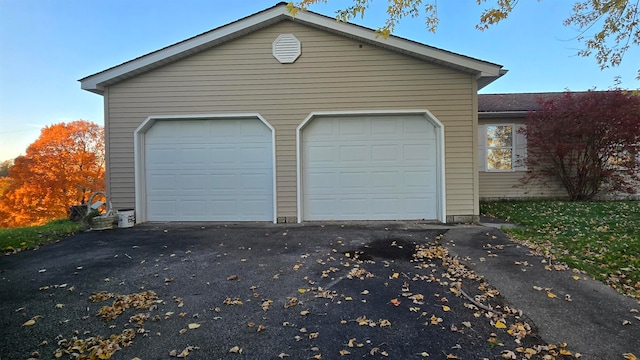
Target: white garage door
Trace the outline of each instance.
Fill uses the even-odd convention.
[[[217,120],[173,120],[157,121],[145,134],[145,176],[147,221],[273,221],[273,187],[272,134],[270,129],[258,119],[221,119]]]
[[[314,119],[302,130],[302,182],[303,216],[305,220],[384,220],[437,219],[437,193],[436,129],[424,116],[406,115],[401,116],[349,117],[322,117]]]

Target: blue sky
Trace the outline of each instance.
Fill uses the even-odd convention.
[[[81,90],[78,79],[249,15],[277,4],[276,0],[117,0],[99,1],[77,0],[0,0],[0,161],[14,158],[24,153],[28,145],[37,139],[43,126],[79,119],[90,120],[102,125],[104,121],[102,96]],[[482,9],[474,0],[438,1],[440,25],[436,34],[429,33],[424,26],[423,18],[407,19],[394,31],[396,35],[468,56],[504,65],[509,73],[480,92],[485,93],[562,91],[567,89],[575,91],[595,88],[603,90],[613,86],[616,75],[622,78],[622,88],[640,89],[640,81],[635,79],[640,61],[640,49],[636,48],[627,54],[622,66],[601,71],[594,58],[583,58],[575,55],[581,46],[576,40],[577,30],[563,26],[562,22],[570,13],[573,1],[521,1],[509,19],[483,32],[474,29]],[[355,19],[354,23],[373,28],[383,25],[386,0],[375,0],[364,19]],[[314,6],[311,10],[330,16],[338,9],[346,6],[351,1],[331,0],[327,5]]]

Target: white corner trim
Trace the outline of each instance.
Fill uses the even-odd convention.
[[[277,216],[276,151],[276,139],[275,128],[262,116],[258,113],[235,113],[233,114],[191,114],[169,115],[149,115],[134,131],[134,177],[136,220],[140,223],[147,221],[146,204],[146,178],[144,165],[145,161],[144,146],[145,148],[145,134],[157,121],[178,120],[197,120],[244,119],[259,120],[271,130],[272,150],[272,187],[273,197],[272,201],[273,205],[273,223],[277,223]]]
[[[436,127],[437,131],[436,147],[438,152],[437,163],[436,167],[438,172],[437,177],[438,181],[437,188],[437,220],[446,224],[446,188],[445,167],[446,163],[445,158],[445,145],[444,141],[445,137],[444,126],[429,110],[366,110],[344,111],[327,111],[311,112],[296,128],[296,159],[297,215],[298,223],[302,223],[304,216],[303,212],[302,189],[302,143],[301,139],[302,131],[312,120],[318,117],[333,116],[399,115],[419,115],[423,116]]]

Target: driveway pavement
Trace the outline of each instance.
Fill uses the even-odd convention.
[[[507,240],[499,230],[477,226],[444,227],[410,223],[322,224],[286,225],[260,224],[143,224],[134,228],[82,233],[43,248],[0,258],[0,359],[53,358],[57,352],[64,360],[93,348],[118,359],[168,359],[182,356],[191,359],[249,358],[254,359],[305,359],[370,358],[495,359],[512,354],[523,359],[525,348],[539,353],[530,358],[560,353],[560,349],[545,350],[546,341],[568,343],[564,353],[580,351],[583,359],[621,359],[623,353],[638,352],[640,322],[633,317],[639,304],[579,275],[579,281],[562,272],[544,270],[539,259]],[[555,278],[562,278],[565,288],[557,285]],[[548,298],[546,288],[558,298]],[[572,295],[573,302],[565,301],[566,295]]]

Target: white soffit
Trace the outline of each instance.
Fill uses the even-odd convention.
[[[301,44],[299,40],[292,34],[280,34],[274,41],[272,45],[272,52],[274,57],[281,63],[285,64],[292,63],[300,56],[301,52]]]

